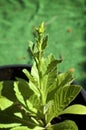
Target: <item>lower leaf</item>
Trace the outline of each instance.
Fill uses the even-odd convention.
[[[67,121],[64,121],[60,123],[49,126],[48,126],[47,130],[78,130],[78,128],[75,122],[70,120],[65,120]]]
[[[33,128],[29,128],[26,126],[20,126],[16,127],[9,130],[43,130],[44,128],[37,126]]]
[[[15,123],[5,124],[1,124],[0,122],[0,128],[9,128],[16,127],[22,124],[19,123]]]

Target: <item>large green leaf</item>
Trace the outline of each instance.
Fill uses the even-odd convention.
[[[86,106],[78,104],[74,104],[76,105],[72,105],[68,107],[63,111],[59,114],[77,114],[86,115]]]
[[[35,128],[30,128],[26,126],[20,126],[16,127],[9,130],[43,130],[44,128],[37,126],[33,127]]]
[[[54,107],[55,107],[57,112],[56,112],[58,116],[59,114],[59,112],[63,111],[75,98],[78,94],[80,92],[81,88],[80,86],[75,86],[77,85],[73,86],[75,85],[69,85],[71,86],[67,86],[59,88],[55,94],[54,95]]]
[[[61,60],[55,60],[54,56],[53,55],[49,55],[47,58],[46,57],[42,63],[42,69],[43,73],[42,71],[41,85],[41,90],[42,96],[44,100],[44,105],[46,102],[47,99],[48,101],[48,96],[47,98],[48,93],[52,91],[52,90],[56,88],[57,73],[57,64],[61,62]]]
[[[57,87],[56,84],[57,72],[57,68],[53,68],[55,69],[48,74],[47,84],[46,88],[47,88],[48,93],[55,89]]]
[[[22,109],[21,109],[19,105],[14,105],[16,106],[12,106],[5,110],[4,111],[0,111],[0,122],[2,125],[1,124],[1,128],[3,124],[7,124],[5,125],[9,124],[10,127],[10,124],[14,124],[14,123],[23,125],[28,126],[30,127],[28,128],[34,128],[34,126],[38,125],[33,121],[35,120],[32,120],[31,116],[28,114],[30,113],[28,113]]]
[[[16,96],[18,100],[21,104],[22,105],[25,107],[27,106],[26,103],[26,101],[25,101],[23,96],[21,92],[18,87],[19,82],[18,81],[14,83],[14,89]]]
[[[47,128],[47,130],[78,130],[78,128],[74,121],[69,120],[65,120],[67,121],[64,121],[60,123],[52,125]]]
[[[78,94],[79,93],[81,89],[80,86],[76,86],[70,85],[72,86],[68,86],[62,87],[58,89],[57,90],[56,92],[52,93],[52,100],[53,98],[52,103],[49,107],[49,108],[46,113],[46,122],[50,122],[53,118],[57,116],[71,103]]]
[[[48,98],[47,96],[48,100],[54,98],[54,94],[58,89],[62,87],[72,85],[70,84],[74,81],[73,80],[71,73],[69,72],[57,74],[57,68],[50,73],[49,74],[48,78],[49,76],[49,85],[51,85],[47,87],[50,89],[48,94]],[[51,90],[51,91],[50,92],[50,90]]]
[[[17,78],[18,81],[15,81],[14,84],[14,90],[17,98],[19,102],[23,105],[24,105],[25,108],[27,108],[27,105],[26,100],[30,98],[30,97],[33,93],[33,91],[31,90],[27,81],[23,79]]]
[[[1,124],[0,122],[0,128],[9,128],[16,127],[20,125],[22,124],[16,123],[5,124]]]

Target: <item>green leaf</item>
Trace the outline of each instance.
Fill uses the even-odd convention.
[[[11,106],[13,103],[12,101],[8,99],[4,96],[2,96],[3,86],[4,82],[0,82],[0,110],[3,110]],[[9,91],[8,94],[9,96]],[[6,91],[6,88],[5,89]]]
[[[13,103],[13,105],[9,107],[2,111],[1,109],[0,112],[0,123],[7,123],[5,124],[10,123],[8,124],[12,123],[16,123],[14,122],[20,123],[16,121],[19,121],[16,119],[20,119],[16,117],[15,114],[16,113],[21,112],[21,109],[19,108],[19,104],[15,104],[15,106]]]
[[[37,80],[34,76],[33,78],[33,74],[32,76],[29,71],[25,69],[23,69],[23,71],[29,80],[29,85],[30,89],[32,89],[34,93],[38,95],[39,96],[38,81],[38,78]],[[34,73],[32,69],[31,71]],[[32,68],[33,68],[33,67],[32,66]]]
[[[17,81],[18,82],[14,82],[14,88],[15,94],[19,102],[25,107],[26,107],[26,101],[25,101],[23,96],[21,92],[22,91],[20,91],[18,86],[19,82]]]
[[[3,85],[2,92],[2,96],[3,96],[12,101],[15,102],[17,101],[17,99],[15,95],[14,88],[14,82],[11,80],[6,80],[8,81],[3,81],[2,87]]]
[[[53,94],[54,94],[54,90],[55,90],[55,93],[57,89],[57,68],[49,74],[47,79],[47,85],[46,85],[47,91],[48,93],[47,93],[47,101],[52,100],[52,99],[54,95]],[[52,95],[53,95],[53,96]]]
[[[59,115],[59,112],[63,111],[75,98],[79,93],[81,89],[81,87],[77,85],[73,86],[75,85],[69,85],[71,86],[67,86],[59,88],[55,94],[54,95],[54,105],[56,109],[57,113],[56,111],[57,115]]]
[[[73,81],[74,80],[72,76],[71,72],[68,71],[68,72],[58,74],[57,77],[57,84],[58,88],[61,87],[68,85],[70,85]]]
[[[40,80],[39,79],[39,76],[36,64],[35,62],[31,68],[31,74],[36,81]]]
[[[45,61],[43,62],[42,63],[42,70],[43,68],[42,72],[43,70],[43,75],[47,74],[46,71],[47,73],[47,68],[51,62],[53,59],[54,61],[54,57],[51,53],[49,56],[43,59],[44,58],[41,58]]]
[[[48,35],[46,35],[43,40],[42,45],[42,50],[44,50],[46,48],[48,40]]]
[[[47,70],[45,74],[48,74],[52,72],[57,66],[57,64],[62,62],[62,60],[57,60],[53,59],[49,64],[47,68]]]
[[[22,124],[16,123],[3,124],[0,123],[0,128],[9,128],[16,127],[20,125]]]
[[[20,104],[13,106],[12,106],[7,109],[3,111],[0,111],[0,123],[4,124],[8,124],[17,123],[22,125],[29,126],[29,128],[33,128],[36,124],[31,118],[31,116],[29,115],[30,114],[25,111],[23,110],[25,109],[20,109],[22,108],[18,105]]]
[[[23,79],[19,78],[16,78],[18,82],[14,81],[17,83],[17,86],[22,95],[24,99],[25,100],[26,100],[31,96],[33,95],[33,91],[31,90],[27,81]]]
[[[58,89],[56,89],[58,90],[53,93],[52,94],[52,100],[53,98],[51,106],[50,105],[49,109],[46,114],[46,122],[49,123],[53,118],[57,116],[71,103],[78,94],[79,93],[81,89],[80,86],[76,86],[70,85],[72,86],[68,86],[62,87]]]
[[[32,130],[26,126],[19,126],[17,127],[12,128],[9,130]]]
[[[78,104],[74,104],[76,105],[72,105],[68,107],[63,111],[59,114],[75,114],[86,115],[86,106]]]
[[[46,88],[47,86],[48,92],[48,93],[55,89],[57,86],[56,87],[57,77],[57,68],[56,68],[48,74],[47,84]]]
[[[37,113],[40,106],[41,106],[41,102],[40,97],[38,99],[37,95],[33,95],[26,101],[27,103],[28,109],[34,113]]]
[[[42,79],[45,81],[43,81],[44,87],[44,91],[45,89],[44,93],[48,93],[47,94],[52,91],[52,90],[56,88],[57,74],[57,64],[62,61],[58,60],[55,60],[54,56],[52,55],[51,55],[45,59],[44,63],[43,67],[44,65],[43,71],[45,72]]]
[[[56,115],[56,108],[54,107],[55,103],[54,105],[54,100],[50,100],[44,107],[45,120],[48,125],[49,121],[50,123],[51,121]]]
[[[9,107],[14,103],[5,97],[4,96],[0,96],[0,110],[3,110]]]
[[[49,126],[48,126],[47,130],[78,130],[78,128],[75,122],[70,120],[65,120],[67,121],[64,121],[60,123]]]
[[[30,128],[26,126],[20,126],[16,127],[9,130],[43,130],[44,128],[37,126],[33,127],[35,128]]]

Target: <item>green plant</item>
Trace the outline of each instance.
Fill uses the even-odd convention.
[[[48,38],[47,34],[45,37],[44,33],[45,29],[44,27],[44,23],[42,23],[39,27],[35,29],[34,34],[33,32],[35,39],[36,43],[34,45],[31,41],[30,44],[30,50],[34,60],[34,62],[31,69],[31,73],[25,69],[23,71],[29,80],[27,81],[24,79],[17,78],[16,77],[17,81],[4,81],[0,82],[0,128],[3,129],[3,128],[13,130],[43,130],[41,129],[48,130],[78,130],[78,128],[75,122],[70,120],[66,120],[62,122],[53,124],[51,123],[54,118],[57,117],[57,119],[60,115],[65,114],[86,114],[86,106],[85,106],[78,104],[73,105],[69,105],[75,98],[79,93],[81,89],[82,88],[78,85],[72,85],[73,80],[74,80],[70,71],[63,73],[58,74],[58,70],[57,65],[62,62],[61,58],[60,60],[55,59],[53,55],[52,54],[47,57],[46,58],[44,54],[47,44]]]

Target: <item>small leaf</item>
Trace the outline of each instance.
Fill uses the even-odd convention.
[[[39,35],[44,33],[45,29],[44,26],[44,22],[42,22],[40,26],[37,28],[36,29],[39,34]]]
[[[78,128],[75,122],[70,120],[65,120],[67,121],[64,121],[60,123],[49,126],[48,126],[47,130],[78,130]]]
[[[47,37],[44,37],[42,44],[42,50],[44,50],[46,48],[48,40],[48,35],[45,36]]]
[[[25,69],[23,69],[23,71],[29,80],[29,86],[31,90],[33,90],[34,93],[38,95],[39,95],[38,83],[36,78],[34,76],[33,78],[33,74],[32,76],[29,71]],[[32,71],[31,69],[32,73],[35,73]]]
[[[86,115],[86,106],[78,104],[74,104],[76,105],[72,105],[68,107],[63,111],[62,110],[61,114],[75,114]]]
[[[64,87],[63,86],[71,84],[73,81],[74,80],[71,74],[71,72],[64,72],[66,73],[61,73],[58,75],[57,76],[57,84],[58,88],[60,87]]]
[[[35,63],[34,63],[31,69],[31,74],[34,78],[34,79],[38,81],[39,77],[37,68]]]
[[[32,41],[29,41],[29,48],[31,51],[32,52],[34,48],[34,45]]]
[[[52,72],[57,66],[57,64],[62,62],[62,60],[52,60],[48,66],[47,69],[46,74],[48,74]]]
[[[5,97],[3,96],[1,96],[0,99],[0,109],[3,110],[4,110],[9,107],[14,103]]]
[[[14,82],[14,88],[15,94],[18,100],[22,105],[26,106],[26,103],[22,94],[18,87],[19,82],[17,81],[18,82]]]

